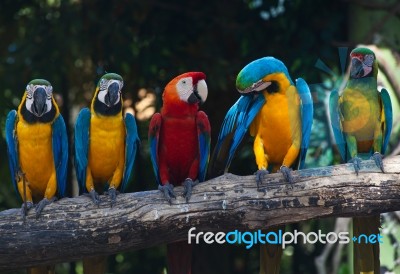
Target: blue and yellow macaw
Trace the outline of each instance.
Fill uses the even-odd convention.
[[[249,129],[251,136],[255,137],[253,148],[258,168],[255,176],[258,188],[264,175],[273,172],[280,170],[286,181],[293,183],[293,178],[291,174],[291,168],[303,168],[310,137],[313,115],[313,107],[311,93],[305,81],[300,78],[296,80],[296,85],[292,82],[287,69],[281,61],[273,57],[265,57],[254,61],[245,66],[239,73],[236,80],[236,87],[242,95],[226,114],[209,167],[209,175],[214,176],[226,172],[240,143]],[[260,273],[278,273],[282,251],[281,246],[262,245],[260,257]],[[285,227],[277,227],[268,231],[276,231]]]
[[[36,202],[36,217],[39,217],[45,206],[53,202],[56,198],[56,191],[59,197],[63,197],[66,189],[66,185],[68,154],[68,140],[66,126],[52,93],[53,89],[51,85],[48,81],[41,79],[36,79],[29,82],[17,111],[12,109],[7,116],[6,125],[6,138],[12,183],[24,202],[22,206],[22,213],[24,217]]]
[[[388,144],[392,128],[392,108],[389,93],[383,88],[380,93],[377,89],[377,83],[378,65],[375,54],[369,48],[356,48],[350,53],[351,61],[350,78],[340,97],[337,91],[332,92],[330,98],[330,111],[332,127],[337,146],[343,160],[353,163],[356,173],[360,171],[360,163],[362,158],[366,159],[370,158],[374,160],[377,166],[384,172],[382,160],[382,156],[385,152]],[[379,244],[354,244],[354,273],[380,273],[379,252]],[[380,225],[380,215],[368,217],[361,217],[353,218],[353,233],[357,237],[361,234],[378,234]]]
[[[79,114],[75,126],[75,164],[77,177],[81,192],[88,192],[94,203],[98,205],[101,201],[98,192],[102,192],[106,189],[111,201],[111,206],[116,203],[117,188],[121,193],[125,190],[133,167],[136,154],[140,141],[138,135],[137,128],[134,116],[128,113],[123,118],[123,102],[121,91],[123,84],[123,80],[120,75],[113,73],[107,73],[101,77],[97,85],[92,101],[90,110],[87,108],[82,109]],[[107,258],[103,256],[83,259],[84,273],[105,273]]]
[[[11,174],[12,182],[17,192],[24,202],[21,209],[24,218],[36,202],[36,218],[39,217],[45,206],[56,200],[57,193],[60,198],[64,196],[66,185],[68,154],[68,140],[66,126],[52,93],[53,89],[51,85],[48,81],[41,79],[36,79],[29,82],[17,111],[12,109],[7,116],[5,129],[9,163]],[[29,268],[28,273],[36,274],[45,273],[54,273],[54,265],[49,266],[41,266]]]
[[[75,126],[75,164],[77,177],[81,192],[88,192],[95,204],[100,204],[100,198],[97,192],[102,192],[106,185],[108,188],[107,192],[111,199],[111,206],[116,202],[117,188],[122,192],[125,190],[131,173],[137,151],[140,141],[138,135],[135,119],[131,114],[127,113],[124,118],[122,114],[122,99],[121,90],[123,86],[123,80],[120,75],[113,73],[108,73],[101,77],[97,85],[91,105],[91,109],[85,108],[80,111]]]

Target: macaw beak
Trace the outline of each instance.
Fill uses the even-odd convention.
[[[195,81],[193,85],[193,91],[192,93],[187,100],[189,104],[204,103],[206,100],[208,93],[208,91],[206,83],[204,79],[194,79]]]
[[[108,89],[107,93],[105,97],[105,101],[106,105],[110,107],[111,106],[115,105],[118,100],[119,96],[119,87],[118,83],[113,82],[108,88]]]
[[[33,99],[33,103],[31,109],[32,113],[38,117],[40,117],[45,113],[47,109],[46,100],[46,92],[43,88],[39,87],[34,92]]]
[[[360,78],[364,76],[364,70],[362,61],[358,58],[357,57],[353,57],[351,61],[351,65],[350,76],[352,78]]]

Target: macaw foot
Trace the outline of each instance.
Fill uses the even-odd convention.
[[[23,218],[25,218],[29,210],[34,207],[33,202],[29,201],[26,202],[26,207],[24,202],[21,207],[21,214]]]
[[[280,172],[284,175],[283,176],[287,182],[288,182],[292,185],[294,182],[294,181],[293,177],[291,173],[292,169],[287,167],[287,166],[282,165],[280,168]]]
[[[45,206],[46,206],[57,200],[57,199],[58,198],[54,197],[50,199],[44,198],[36,205],[36,218],[39,218],[40,215]]]
[[[188,178],[183,182],[184,188],[183,196],[186,198],[186,202],[188,202],[192,194],[192,190],[194,186],[198,184],[199,182],[198,180],[194,181],[192,179]]]
[[[356,156],[350,160],[349,159],[349,163],[353,163],[356,174],[357,176],[359,173],[359,171],[361,167],[360,164],[361,166],[361,158],[360,158]]]
[[[104,193],[109,196],[111,201],[111,206],[112,208],[114,204],[115,206],[116,201],[116,197],[119,193],[119,191],[117,191],[114,187],[110,187],[107,192]]]
[[[172,204],[172,198],[176,198],[176,196],[173,189],[175,187],[172,184],[168,183],[167,182],[164,186],[159,185],[158,189],[162,192],[164,196],[170,205]]]
[[[377,152],[376,152],[369,158],[372,160],[374,160],[376,165],[380,168],[383,173],[385,173],[382,160],[383,157],[381,153]]]
[[[87,195],[86,193],[86,195],[90,196],[92,200],[94,203],[95,204],[99,206],[99,205],[101,202],[101,200],[99,194],[93,189],[91,190],[90,191]]]
[[[257,190],[259,190],[259,188],[265,175],[268,175],[269,173],[269,171],[265,169],[262,169],[258,170],[253,174],[257,176],[256,177]]]

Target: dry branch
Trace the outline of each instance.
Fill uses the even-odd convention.
[[[372,161],[364,161],[359,176],[355,175],[352,165],[348,164],[294,172],[295,182],[292,188],[284,182],[281,174],[273,174],[266,177],[262,186],[264,191],[260,192],[256,190],[255,175],[242,177],[228,174],[203,183],[195,187],[190,203],[186,204],[181,196],[169,206],[158,191],[151,191],[122,194],[117,197],[117,205],[110,209],[108,197],[103,197],[104,201],[100,207],[94,206],[88,197],[66,198],[46,207],[37,221],[31,211],[24,223],[17,208],[0,212],[0,272],[7,270],[36,265],[78,260],[85,256],[104,255],[130,250],[145,248],[179,240],[186,240],[189,228],[196,227],[197,231],[225,232],[237,229],[242,231],[261,229],[271,226],[324,217],[365,215],[381,212],[400,210],[400,157],[393,157],[384,161],[386,173],[382,174]],[[178,187],[175,192],[182,193],[182,188]]]

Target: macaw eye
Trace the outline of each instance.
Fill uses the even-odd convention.
[[[33,86],[31,85],[27,85],[26,90],[27,94],[27,98],[30,99],[34,98],[33,97]]]
[[[182,83],[185,84],[186,84],[186,80],[183,80]]]
[[[45,89],[47,97],[47,99],[51,99],[52,95],[52,89],[53,91],[52,86],[46,86]]]
[[[374,61],[374,56],[370,54],[366,55],[364,57],[363,63],[368,66],[372,66],[372,65]]]
[[[107,88],[107,82],[109,82],[105,79],[101,79],[100,82],[100,90],[103,90]]]

